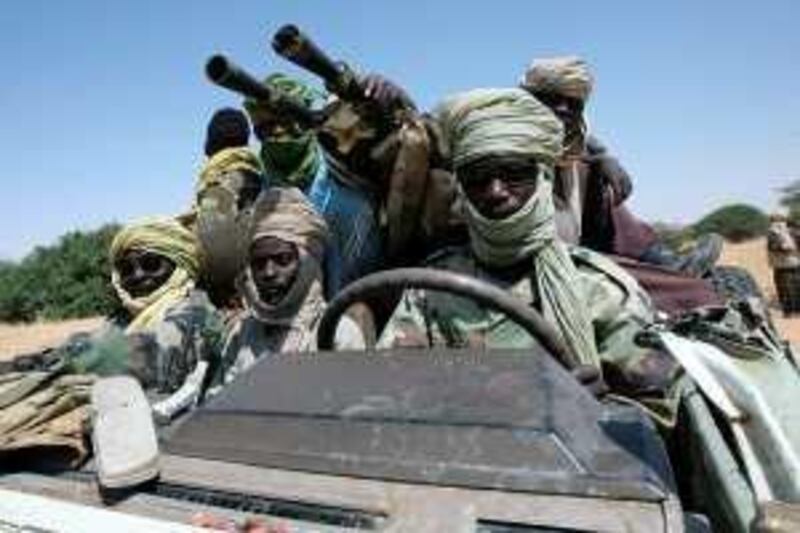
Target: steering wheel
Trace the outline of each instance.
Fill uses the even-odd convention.
[[[373,299],[385,296],[399,289],[417,289],[436,290],[472,300],[481,305],[504,314],[514,323],[520,326],[534,338],[557,360],[565,367],[570,370],[581,366],[578,358],[567,348],[561,336],[543,317],[540,313],[517,298],[490,284],[473,277],[439,269],[421,268],[401,268],[378,272],[364,277],[344,288],[328,305],[319,325],[317,336],[317,342],[319,350],[333,350],[335,335],[341,317],[348,308],[357,303],[365,303]]]

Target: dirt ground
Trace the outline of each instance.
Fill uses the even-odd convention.
[[[102,318],[96,317],[84,319],[70,320],[58,322],[48,322],[20,325],[0,324],[0,358],[8,358],[14,355],[27,353],[58,345],[67,339],[71,334],[86,331],[90,331],[100,326]]]
[[[102,321],[101,317],[50,323],[39,323],[27,325],[16,325],[0,324],[0,358],[6,358],[16,354],[25,353],[56,345],[62,342],[73,333],[95,329]],[[750,271],[772,304],[774,319],[783,336],[795,343],[800,343],[800,317],[784,318],[775,306],[775,291],[770,270],[767,263],[765,240],[761,239],[738,244],[727,244],[724,249],[721,264],[741,266]]]

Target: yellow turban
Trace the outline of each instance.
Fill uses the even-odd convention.
[[[258,156],[246,147],[234,147],[224,149],[220,151],[213,156],[204,164],[199,176],[196,188],[196,197],[200,196],[209,188],[216,185],[219,185],[224,174],[235,171],[243,171],[259,175],[263,175],[263,168]]]
[[[132,332],[148,329],[157,323],[171,306],[186,296],[193,287],[199,273],[200,251],[195,235],[175,219],[166,217],[153,217],[127,225],[117,235],[111,244],[110,257],[112,264],[112,283],[123,304],[134,318],[126,331]],[[114,263],[126,252],[134,249],[149,252],[163,256],[174,262],[175,269],[169,279],[160,287],[149,295],[134,298],[122,287],[118,271],[114,267]]]

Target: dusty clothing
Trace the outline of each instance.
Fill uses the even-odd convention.
[[[69,375],[60,375],[50,372],[26,372],[0,375],[0,466],[19,467],[20,458],[38,458],[37,464],[65,467],[80,464],[88,455],[85,427],[89,418],[89,392],[94,380],[93,376]]]
[[[246,147],[236,147],[222,150],[207,160],[199,173],[193,207],[194,229],[202,251],[202,281],[213,299],[219,306],[228,307],[235,304],[237,297],[234,280],[241,267],[246,233],[249,226],[250,207],[260,191],[267,187],[262,166],[257,156]]]

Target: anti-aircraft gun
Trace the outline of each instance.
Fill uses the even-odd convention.
[[[273,90],[259,81],[245,70],[224,55],[218,54],[213,56],[207,61],[205,71],[208,78],[215,84],[241,95],[266,103],[279,114],[287,115],[303,127],[312,128],[318,126],[322,118],[320,114],[315,112],[298,100]]]

